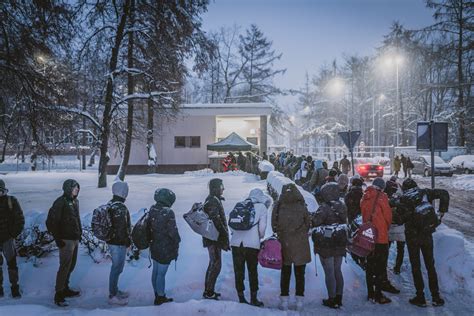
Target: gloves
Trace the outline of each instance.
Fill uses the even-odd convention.
[[[63,248],[65,246],[65,242],[63,240],[59,239],[55,239],[55,242],[58,248]]]

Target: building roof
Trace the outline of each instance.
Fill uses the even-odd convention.
[[[182,104],[181,107],[182,111],[187,114],[199,116],[204,115],[225,115],[236,116],[255,115],[257,116],[270,115],[272,111],[272,106],[267,103],[200,103],[198,104]]]

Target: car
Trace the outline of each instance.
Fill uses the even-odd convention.
[[[415,174],[420,174],[426,177],[431,176],[431,156],[427,155],[421,155],[423,156],[416,157],[411,160],[414,166],[412,173]],[[439,156],[434,157],[435,166],[435,170],[434,175],[446,176],[450,177],[454,174],[454,169],[451,165],[447,163]]]
[[[373,161],[373,159],[369,158],[356,158],[354,159],[354,163],[355,171],[363,178],[369,179],[367,178],[383,177],[384,173],[384,166],[380,164]]]
[[[457,172],[462,173],[469,174],[474,172],[474,155],[461,155],[459,156],[453,157],[450,163],[452,166]]]

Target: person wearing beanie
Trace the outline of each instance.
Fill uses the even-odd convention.
[[[128,293],[119,290],[118,285],[119,277],[123,270],[125,264],[127,249],[131,244],[130,233],[131,235],[131,223],[129,210],[125,204],[129,189],[127,182],[117,181],[112,184],[112,198],[107,205],[111,205],[108,210],[112,221],[112,238],[107,242],[112,261],[112,264],[109,276],[109,304],[114,305],[126,305],[128,302]]]
[[[82,227],[80,218],[79,203],[78,197],[80,189],[79,183],[75,180],[69,179],[63,183],[63,194],[56,199],[49,211],[46,223],[48,231],[52,234],[59,250],[59,268],[56,278],[55,294],[54,301],[56,305],[63,307],[68,305],[65,298],[80,296],[80,292],[69,288],[69,283],[70,276],[74,269],[76,264],[79,242],[82,235]]]
[[[328,183],[333,182],[337,182],[336,178],[338,174],[338,171],[334,169],[330,169],[328,175],[325,180],[325,184]]]
[[[206,272],[205,283],[205,289],[203,293],[203,298],[208,299],[213,299],[218,300],[221,294],[215,291],[215,284],[220,273],[222,264],[221,257],[222,250],[226,251],[230,250],[228,229],[227,222],[222,202],[223,198],[224,186],[222,180],[218,178],[215,178],[209,181],[209,194],[204,203],[204,212],[206,212],[214,224],[219,233],[218,241],[214,241],[203,237],[203,246],[208,249],[209,257],[209,264]]]
[[[432,204],[434,200],[439,199],[439,209],[440,217],[437,223],[440,223],[443,216],[448,210],[450,197],[448,191],[441,189],[421,189],[413,179],[408,178],[402,182],[403,195],[400,197],[399,202],[396,206],[402,217],[402,221],[405,225],[405,233],[406,243],[410,260],[413,278],[416,291],[416,296],[410,299],[409,303],[418,306],[423,307],[427,306],[424,291],[424,286],[423,275],[421,269],[420,253],[422,253],[429,281],[428,283],[432,298],[432,304],[435,306],[443,306],[445,302],[440,295],[437,274],[435,266],[432,235],[437,228],[430,227],[421,227],[415,218],[415,212],[416,208],[426,201]]]
[[[16,250],[14,242],[15,238],[22,232],[25,222],[23,212],[17,199],[13,196],[8,196],[8,190],[4,181],[0,178],[0,298],[4,296],[3,283],[3,260],[4,256],[7,263],[9,280],[11,285],[11,294],[13,298],[20,298],[21,296],[19,285],[19,279],[18,268],[16,260]]]
[[[371,186],[365,192],[361,201],[361,208],[363,223],[371,222],[377,230],[377,235],[375,249],[372,254],[367,257],[366,281],[368,292],[368,300],[381,304],[386,304],[392,301],[382,293],[383,289],[383,283],[386,271],[387,265],[389,244],[388,239],[388,233],[392,220],[392,212],[387,195],[383,191],[385,188],[385,181],[381,178],[375,178]]]
[[[159,305],[173,301],[173,299],[166,296],[165,287],[165,279],[170,263],[178,258],[179,244],[181,240],[176,223],[174,211],[171,208],[177,198],[174,192],[165,188],[160,188],[155,191],[154,198],[155,204],[151,206],[148,219],[148,225],[150,229],[150,251],[153,262],[152,283],[155,295],[154,305]]]

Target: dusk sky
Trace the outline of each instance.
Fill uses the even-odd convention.
[[[303,86],[306,70],[311,75],[325,63],[330,63],[334,58],[338,59],[338,64],[342,65],[344,55],[357,54],[361,56],[373,54],[376,47],[380,46],[384,35],[388,33],[393,22],[397,20],[409,29],[417,29],[433,23],[432,10],[426,7],[425,0],[242,0],[216,0],[211,2],[208,8],[208,12],[203,15],[203,22],[205,30],[216,30],[222,26],[240,25],[244,30],[252,23],[256,23],[268,38],[272,40],[274,48],[283,54],[282,60],[275,66],[282,68],[287,68],[287,73],[275,79],[276,84],[281,88],[296,89]]]

